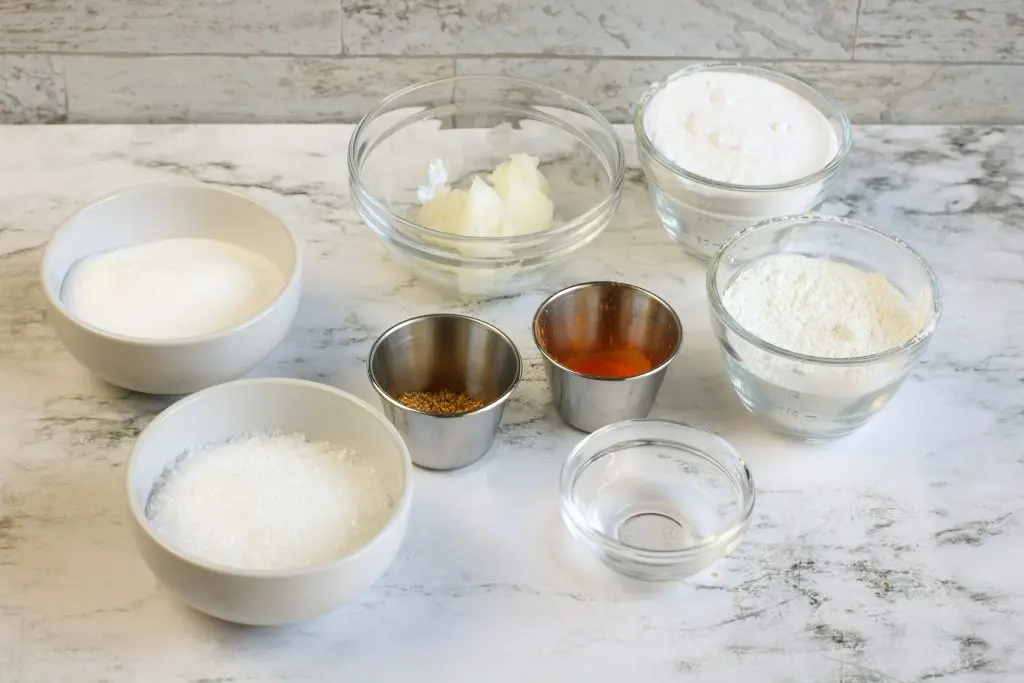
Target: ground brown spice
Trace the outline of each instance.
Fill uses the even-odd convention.
[[[452,415],[464,413],[483,408],[483,403],[461,392],[456,392],[446,389],[432,392],[409,392],[401,394],[397,397],[398,401],[407,407],[422,412],[446,415]]]

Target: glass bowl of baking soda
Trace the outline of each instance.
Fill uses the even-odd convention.
[[[774,69],[736,64],[701,64],[685,68],[650,86],[637,107],[634,123],[639,159],[647,180],[655,210],[667,231],[689,255],[705,261],[732,235],[763,219],[817,210],[844,165],[851,143],[850,122],[839,106],[807,82]]]
[[[623,147],[610,123],[590,105],[553,88],[519,79],[495,76],[461,76],[408,87],[388,97],[366,115],[353,133],[348,152],[350,192],[355,209],[393,254],[424,281],[464,297],[475,298],[516,294],[537,285],[567,258],[592,241],[607,226],[619,204],[625,168]]]
[[[917,252],[900,240],[854,220],[812,213],[766,220],[732,237],[711,260],[706,274],[713,329],[720,344],[727,373],[740,401],[764,427],[783,435],[813,442],[844,437],[865,424],[892,399],[913,365],[924,352],[940,321],[942,304],[935,272]]]

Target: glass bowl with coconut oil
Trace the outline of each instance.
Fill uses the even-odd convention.
[[[942,303],[936,274],[922,256],[898,238],[853,220],[818,214],[774,218],[753,226],[731,238],[709,263],[706,278],[712,328],[719,343],[727,375],[743,406],[766,428],[781,435],[805,441],[822,441],[844,437],[863,426],[889,403],[931,340],[941,317]]]
[[[424,281],[467,298],[482,298],[515,294],[539,285],[548,274],[596,237],[607,226],[619,204],[625,169],[623,145],[609,122],[592,106],[556,89],[520,79],[495,76],[460,76],[408,87],[384,99],[360,121],[349,143],[348,158],[350,190],[355,209],[393,254]]]
[[[716,435],[681,423],[652,419],[637,419],[617,422],[597,430],[579,442],[562,467],[560,485],[562,516],[571,534],[596,554],[608,567],[625,576],[646,581],[680,580],[701,571],[739,546],[750,520],[755,500],[754,483],[746,463],[728,443]]]
[[[806,81],[770,68],[737,64],[700,64],[683,69],[650,86],[637,105],[634,122],[639,157],[655,209],[666,230],[688,255],[706,261],[735,233],[767,218],[817,210],[844,166],[851,144],[851,128],[848,118],[836,103]]]

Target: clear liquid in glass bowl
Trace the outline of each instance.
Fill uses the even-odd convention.
[[[753,483],[745,464],[731,447],[716,435],[678,423],[658,420],[628,420],[598,430],[580,442],[567,461],[562,471],[562,511],[571,533],[597,553],[600,559],[620,573],[647,581],[680,578],[696,573],[736,547],[748,525],[754,499]]]

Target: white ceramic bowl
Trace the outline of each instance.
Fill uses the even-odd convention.
[[[136,440],[126,472],[130,527],[140,554],[157,578],[189,605],[202,612],[227,621],[251,625],[277,625],[305,620],[331,611],[349,601],[376,581],[391,564],[405,536],[412,493],[412,466],[410,454],[398,432],[384,416],[363,401],[340,390],[317,383],[285,378],[255,378],[235,381],[209,388],[179,401],[157,416]],[[326,441],[373,457],[396,501],[392,518],[368,544],[332,561],[295,570],[243,571],[208,562],[175,549],[153,530],[144,512],[154,484],[168,466],[189,447],[219,442],[248,433],[268,430],[305,434],[312,441]]]
[[[297,241],[282,220],[255,201],[229,191],[199,184],[159,183],[127,188],[97,200],[72,216],[52,235],[41,264],[41,280],[52,325],[70,354],[104,381],[135,391],[154,394],[184,394],[239,377],[257,365],[280,343],[293,322],[301,292],[301,257]],[[61,288],[71,267],[82,258],[121,247],[175,237],[201,237],[225,241],[261,254],[275,264],[287,278],[285,288],[257,314],[233,327],[211,334],[177,340],[155,340],[129,337],[104,331],[72,315],[61,301]]]

